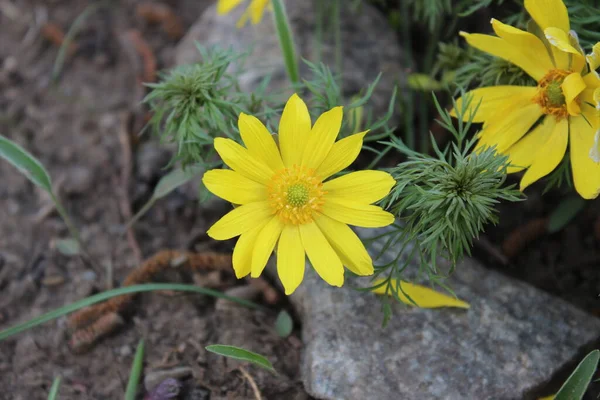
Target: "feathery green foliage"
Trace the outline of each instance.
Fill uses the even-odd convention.
[[[392,294],[397,293],[397,288],[392,288],[392,278],[400,278],[403,270],[415,256],[419,260],[421,272],[426,274],[432,282],[443,285],[442,279],[453,270],[456,264],[465,253],[469,254],[473,239],[480,234],[488,223],[496,223],[498,218],[495,206],[501,201],[518,201],[523,195],[511,185],[505,186],[508,157],[497,153],[494,148],[487,148],[476,152],[472,151],[476,138],[467,139],[475,110],[464,123],[462,118],[468,111],[471,98],[463,93],[463,102],[458,110],[454,101],[457,119],[453,120],[448,111],[443,109],[434,96],[434,102],[441,117],[438,123],[454,136],[454,142],[441,151],[432,140],[436,156],[418,153],[406,147],[400,139],[394,139],[388,144],[408,156],[408,160],[390,170],[397,183],[382,204],[396,215],[402,221],[386,236],[384,249],[394,246],[402,246],[408,250],[407,243],[412,243],[410,255],[386,265],[376,267],[375,280],[387,275],[387,291]],[[448,260],[450,267],[447,273],[440,271],[437,261],[439,257]]]
[[[235,75],[228,72],[228,67],[235,62],[240,62],[239,66],[241,70],[243,55],[217,48],[207,49],[197,46],[203,61],[194,64],[180,66],[161,76],[160,82],[147,85],[153,90],[143,100],[151,106],[153,114],[150,124],[154,131],[161,134],[163,141],[177,143],[178,151],[175,160],[181,161],[182,165],[197,164],[204,165],[213,153],[212,143],[215,137],[225,135],[239,142],[239,133],[231,121],[236,121],[240,112],[247,112],[252,102],[250,95],[241,92]]]

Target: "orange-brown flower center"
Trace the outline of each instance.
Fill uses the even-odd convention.
[[[324,202],[323,196],[325,193],[322,189],[322,182],[314,175],[314,170],[300,166],[295,165],[290,168],[285,168],[277,172],[273,177],[268,186],[268,195],[270,204],[274,213],[278,215],[283,223],[297,225],[307,223],[313,221],[313,213],[320,210]]]
[[[536,95],[533,99],[534,102],[540,105],[544,114],[553,115],[559,120],[568,116],[568,114],[565,97],[561,86],[564,80],[572,72],[559,69],[552,69],[538,82],[538,91]]]

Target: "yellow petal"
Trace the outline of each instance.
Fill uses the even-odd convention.
[[[237,7],[242,1],[243,0],[218,0],[217,7],[217,13],[220,15],[226,14],[230,12],[233,8]]]
[[[248,150],[232,140],[224,138],[216,138],[214,141],[214,147],[225,163],[227,165],[235,171],[248,178],[258,183],[267,184],[271,179],[274,173],[273,170],[250,154]]]
[[[600,76],[596,71],[592,71],[584,76],[583,75],[583,79],[586,84],[587,88],[599,88],[600,86]]]
[[[366,205],[355,201],[338,198],[327,199],[323,206],[322,213],[336,220],[353,226],[373,228],[387,226],[394,222],[395,218],[391,213],[384,211],[381,207],[370,205]]]
[[[590,158],[596,163],[600,163],[600,129],[596,131],[596,133],[594,137],[594,143],[589,153]]]
[[[586,85],[579,73],[572,73],[566,77],[561,85],[562,91],[565,97],[565,100],[569,114],[573,116],[579,115],[581,112],[581,108],[577,102],[577,98],[582,92],[586,87]]]
[[[268,221],[266,218],[262,223],[246,232],[240,236],[235,246],[232,257],[233,267],[237,278],[239,279],[248,275],[251,271],[252,259],[252,255],[257,236]]]
[[[408,305],[414,305],[415,302],[419,308],[432,308],[451,307],[467,309],[470,308],[469,303],[448,295],[443,294],[427,287],[403,281],[400,281],[401,288],[414,302],[414,303],[409,300],[400,289],[397,292],[399,299],[404,303]],[[385,284],[380,287],[373,290],[373,293],[380,294],[386,294],[386,286]],[[397,283],[396,279],[392,279],[391,284],[394,288]],[[373,283],[376,284],[380,283],[384,280],[377,280]]]
[[[244,204],[268,199],[267,198],[267,191],[265,186],[247,178],[239,173],[232,170],[216,169],[205,172],[202,181],[209,191],[217,196],[234,204]]]
[[[543,398],[538,398],[538,400],[554,400],[555,396],[556,395],[549,395],[551,396],[541,397]]]
[[[250,17],[250,13],[249,9],[246,9],[242,14],[236,24],[236,28],[239,29],[245,26]]]
[[[239,117],[238,124],[242,140],[251,155],[261,162],[269,166],[274,172],[284,168],[280,154],[276,144],[272,136],[264,125],[255,117],[241,113]]]
[[[542,111],[538,104],[531,103],[530,104],[512,111],[502,119],[494,120],[493,124],[486,125],[480,133],[480,140],[478,147],[488,146],[491,147],[495,145],[498,152],[504,152],[525,135],[533,125],[542,115]]]
[[[343,112],[343,107],[336,107],[324,113],[318,118],[313,127],[308,138],[307,144],[302,159],[302,165],[315,169],[319,167],[330,151],[337,137],[342,124]]]
[[[303,280],[305,267],[305,253],[300,234],[299,227],[295,225],[286,225],[283,229],[278,243],[277,256],[277,267],[278,275],[284,287],[286,296],[292,294]]]
[[[305,251],[313,267],[321,278],[330,285],[340,287],[344,284],[344,269],[340,259],[323,234],[316,224],[313,222],[311,223],[299,225],[300,234]]]
[[[290,167],[295,164],[299,165],[302,158],[311,128],[311,122],[309,113],[306,105],[297,94],[293,94],[287,102],[283,111],[279,127],[279,138],[281,154],[286,167]]]
[[[585,64],[585,57],[580,51],[571,44],[571,39],[568,33],[555,27],[549,27],[544,30],[544,33],[550,44],[565,53],[569,53],[570,62],[571,64],[567,68],[578,73],[581,72]]]
[[[251,20],[252,24],[256,25],[257,24],[261,21],[264,11],[267,5],[269,0],[252,0],[252,1],[249,6],[250,16],[251,14]]]
[[[513,45],[501,38],[493,36],[480,34],[469,34],[464,32],[460,32],[461,36],[465,37],[469,45],[497,57],[501,58],[514,64],[522,68],[525,72],[538,81],[548,72],[543,63],[539,63],[535,58],[528,53],[528,49],[520,48]]]
[[[530,166],[536,157],[536,149],[539,149],[548,139],[552,133],[556,124],[556,121],[554,117],[546,117],[544,120],[523,138],[511,147],[504,153],[508,155],[511,164],[507,169],[508,173],[518,172]]]
[[[598,42],[592,47],[592,52],[586,55],[586,59],[588,64],[591,71],[597,70],[599,66],[600,68],[600,42]]]
[[[549,27],[555,27],[567,32],[570,30],[569,18],[566,6],[565,5],[562,0],[525,0],[524,4],[526,9],[535,22],[544,30]]]
[[[572,168],[574,185],[578,193],[585,199],[592,199],[597,197],[600,193],[600,164],[590,158],[590,150],[594,145],[596,130],[587,123],[583,117],[570,117],[570,159]]]
[[[372,260],[358,236],[345,224],[318,213],[315,217],[316,223],[340,258],[343,264],[355,274],[363,276],[372,275],[374,271]]]
[[[283,224],[278,216],[273,216],[269,221],[262,229],[256,239],[252,256],[251,276],[254,278],[259,277],[264,269],[269,258],[273,251],[283,228]]]
[[[531,150],[535,152],[535,158],[532,164],[522,178],[519,189],[523,190],[531,184],[553,171],[563,158],[567,147],[569,126],[568,119],[566,118],[557,123],[548,140],[538,148]]]
[[[370,204],[382,199],[388,194],[396,182],[392,176],[388,172],[380,171],[365,170],[350,173],[324,183],[322,188],[326,193],[324,198],[346,198],[358,202],[366,204]]]
[[[336,142],[335,142],[326,158],[316,170],[316,175],[322,180],[323,180],[347,167],[357,158],[362,146],[364,137],[368,131],[364,131],[347,137]]]
[[[243,205],[232,210],[215,223],[207,232],[210,237],[216,240],[226,240],[240,235],[250,230],[266,220],[272,215],[272,211],[267,201],[262,201]]]
[[[503,23],[495,19],[491,19],[492,26],[496,34],[515,48],[526,54],[527,59],[548,71],[554,67],[547,48],[539,38],[530,32],[524,31]]]
[[[499,110],[507,105],[515,104],[517,102],[524,104],[530,103],[532,98],[536,95],[537,87],[513,86],[493,86],[491,87],[478,88],[467,93],[467,96],[472,96],[468,108],[463,116],[463,120],[467,121],[472,116],[470,115],[477,107],[477,111],[472,122],[483,122],[493,117]],[[459,111],[462,107],[462,98],[457,100],[456,106]],[[452,115],[456,116],[455,110],[452,110]]]

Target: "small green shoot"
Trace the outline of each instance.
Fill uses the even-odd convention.
[[[221,345],[218,344],[206,346],[206,350],[226,357],[242,361],[246,361],[254,364],[270,371],[276,373],[271,363],[268,359],[261,355],[238,347],[227,345]]]
[[[48,400],[54,400],[58,399],[58,394],[60,387],[61,381],[61,377],[57,376],[54,380],[49,393],[48,396]]]
[[[144,341],[145,340],[141,339],[138,344],[135,355],[132,365],[131,371],[128,382],[125,395],[125,400],[135,400],[143,367],[144,353]]]

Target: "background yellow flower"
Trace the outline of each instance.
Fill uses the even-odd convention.
[[[261,20],[263,16],[265,8],[268,6],[269,0],[250,0],[250,3],[247,9],[245,10],[237,24],[238,28],[245,25],[249,18],[252,24],[258,24]],[[217,14],[223,15],[228,13],[242,3],[245,0],[218,0],[217,9]]]
[[[355,134],[336,142],[343,118],[342,107],[337,107],[321,115],[312,127],[309,112],[304,102],[295,93],[288,101],[283,112],[279,128],[279,147],[263,124],[256,117],[240,114],[238,125],[245,148],[230,139],[215,138],[215,149],[231,170],[211,170],[204,175],[203,182],[212,193],[239,206],[227,214],[209,229],[208,235],[218,241],[240,236],[233,253],[233,267],[238,278],[248,275],[258,277],[262,272],[270,255],[277,245],[277,270],[287,295],[293,292],[303,280],[306,254],[318,274],[330,285],[341,286],[344,281],[344,266],[359,275],[372,275],[373,269],[372,260],[361,241],[348,225],[367,227],[380,227],[390,225],[394,220],[393,215],[372,204],[386,196],[395,183],[390,174],[382,171],[359,171],[328,180],[333,175],[350,165],[359,154],[365,132]]]
[[[473,122],[483,122],[483,127],[479,134],[478,146],[496,146],[498,151],[510,156],[511,166],[508,172],[515,172],[527,169],[521,181],[521,190],[553,171],[563,158],[569,145],[574,187],[582,197],[588,199],[597,197],[600,192],[600,164],[594,162],[589,155],[598,125],[593,104],[593,93],[600,85],[600,76],[594,71],[598,66],[593,54],[586,59],[574,35],[569,32],[569,20],[566,7],[561,0],[525,0],[525,7],[537,25],[538,36],[492,19],[492,26],[497,36],[461,33],[471,46],[517,65],[538,82],[538,86],[500,86],[480,88],[469,92],[473,96],[471,107],[479,106]],[[463,118],[470,117],[468,112]]]

